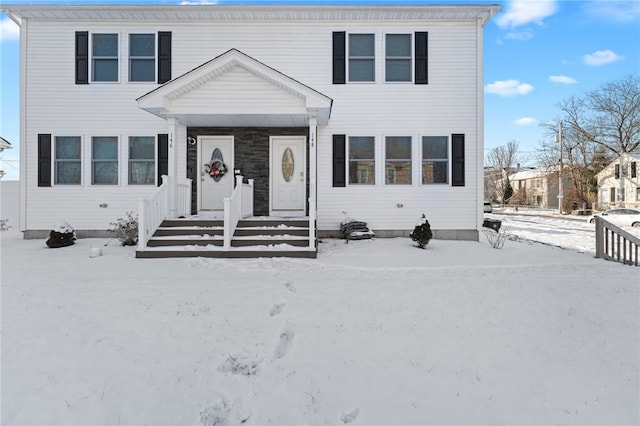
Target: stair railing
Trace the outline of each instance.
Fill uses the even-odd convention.
[[[177,182],[176,178],[171,176],[162,175],[162,183],[157,189],[149,198],[139,199],[138,204],[138,251],[144,251],[149,239],[165,219],[190,214],[191,209],[190,205],[191,197],[192,179],[187,179]]]
[[[224,224],[223,249],[228,251],[231,247],[231,240],[240,219],[253,215],[253,189],[254,179],[249,179],[247,184],[243,184],[243,175],[236,175],[236,182],[235,187],[230,197],[224,198]]]
[[[595,257],[618,262],[629,265],[640,266],[639,252],[640,242],[640,238],[637,237],[609,222],[600,217],[596,216],[595,221],[596,252]]]

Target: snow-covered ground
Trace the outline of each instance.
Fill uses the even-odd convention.
[[[513,236],[500,251],[492,248],[483,237],[480,243],[432,240],[424,251],[405,238],[356,241],[323,240],[316,260],[284,259],[222,260],[200,258],[155,260],[134,258],[134,249],[103,239],[81,239],[72,247],[48,249],[41,240],[23,240],[16,231],[2,232],[2,425],[336,425],[549,424],[640,425],[640,269],[593,258],[593,232],[588,224],[559,218],[535,219],[530,216],[506,216],[498,212],[490,217],[504,219],[503,226]],[[100,247],[103,256],[90,257]]]

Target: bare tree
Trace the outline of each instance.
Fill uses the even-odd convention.
[[[573,96],[560,102],[558,106],[565,116],[562,120],[577,143],[592,143],[600,146],[616,156],[640,150],[640,75],[630,74],[621,79],[606,83],[595,90],[588,92],[582,97]]]
[[[498,199],[503,203],[507,202],[512,191],[509,180],[509,176],[514,172],[514,166],[527,160],[527,157],[519,153],[519,143],[513,139],[505,145],[499,146],[493,149],[488,153],[486,163],[490,170],[488,174],[493,180],[493,187],[495,187]]]

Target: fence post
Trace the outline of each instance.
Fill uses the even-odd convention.
[[[595,258],[605,258],[604,253],[604,232],[603,219],[597,216],[595,218],[595,231],[596,249]]]

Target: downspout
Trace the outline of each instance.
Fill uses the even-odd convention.
[[[477,88],[477,106],[476,129],[476,154],[477,178],[476,227],[478,234],[482,228],[483,218],[484,186],[484,99],[483,46],[483,30],[484,28],[482,19],[478,18],[476,21],[477,35],[476,62],[477,60]]]

